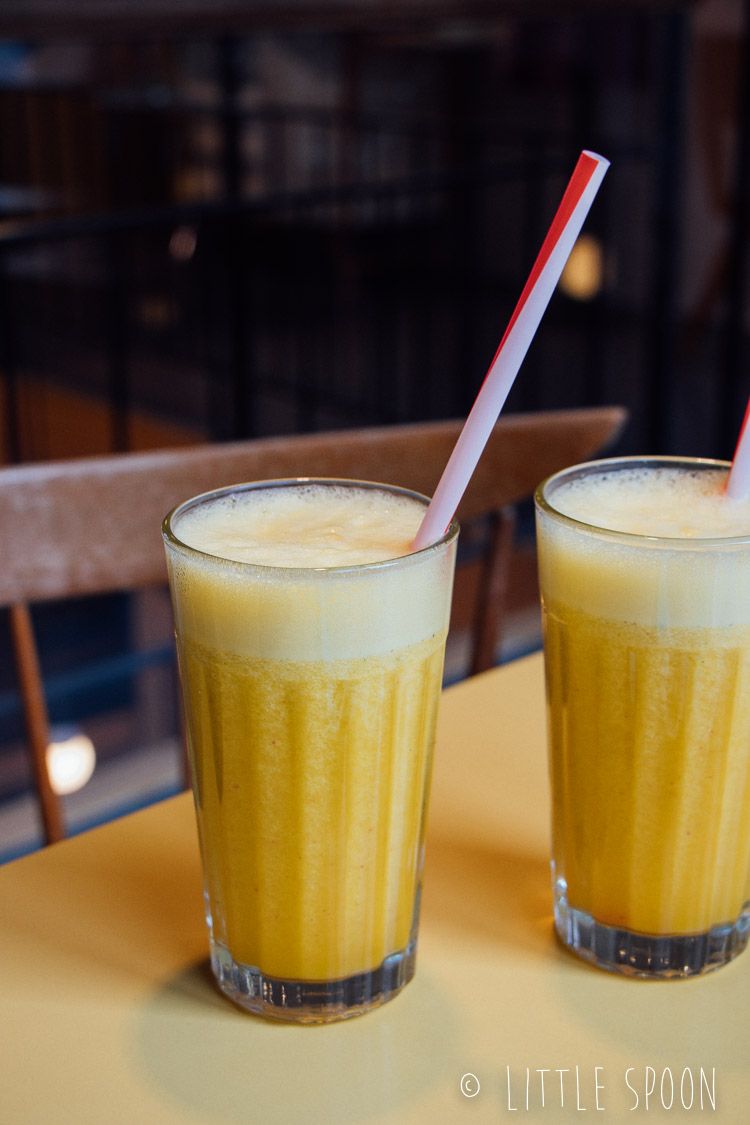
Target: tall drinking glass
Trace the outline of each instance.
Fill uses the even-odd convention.
[[[540,585],[543,605],[552,805],[552,871],[556,929],[562,941],[587,960],[624,974],[648,977],[683,977],[721,966],[746,947],[750,923],[750,516],[721,495],[728,467],[725,463],[675,458],[623,458],[573,467],[546,480],[536,493]]]
[[[265,1015],[299,1022],[324,1022],[359,1014],[395,996],[414,974],[427,805],[458,529],[455,522],[437,544],[413,553],[407,549],[428,504],[424,497],[392,487],[350,481],[304,480],[243,485],[200,496],[173,510],[164,523],[202,861],[212,968],[222,990],[243,1007]],[[386,538],[394,508],[409,510],[412,530],[393,556],[370,562],[331,564],[331,558],[347,560],[347,536],[364,511],[376,510]],[[324,518],[334,554],[294,556],[305,540],[309,504]],[[244,544],[248,512],[256,522],[259,541],[273,527],[258,562]],[[205,531],[218,512],[230,539],[218,549]]]

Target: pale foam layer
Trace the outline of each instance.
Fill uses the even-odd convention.
[[[657,470],[632,469],[583,478],[554,490],[549,498],[554,507],[575,519],[617,531],[665,537],[629,542],[554,520],[543,512],[539,516],[539,579],[545,597],[608,619],[658,627],[722,627],[750,622],[750,547],[735,543],[709,544],[698,541],[705,538],[750,535],[750,506],[729,501],[721,496],[725,472],[680,473],[677,469]]]
[[[271,535],[265,547],[284,562],[280,568],[191,552],[167,543],[178,628],[183,637],[242,656],[292,660],[346,660],[389,653],[443,633],[447,628],[450,606],[455,543],[403,555],[425,510],[424,503],[407,499],[404,505],[389,492],[363,490],[333,500],[337,542],[332,551],[338,566],[354,564],[355,559],[377,562],[385,553],[403,557],[360,569],[308,569],[325,566],[321,559],[330,556],[331,543],[313,546],[304,569],[297,551],[295,566],[291,566],[288,545],[299,544],[302,533],[299,522],[284,530],[281,514],[289,515],[298,501],[284,498],[285,488],[265,491]],[[223,510],[214,517],[203,515],[189,526],[182,518],[174,529],[180,539],[188,537],[199,551],[216,550],[219,540],[226,552],[229,537],[240,549],[248,514],[244,501],[233,506],[216,505]],[[237,517],[238,524],[227,537],[221,526]],[[398,532],[393,536],[393,510],[399,509]],[[261,540],[260,523],[254,520],[252,536]],[[322,487],[331,514],[331,488]],[[352,545],[346,534],[350,520]],[[317,505],[312,499],[308,516]]]
[[[181,516],[174,530],[181,540],[194,548],[222,558],[265,565],[289,567],[332,567],[358,565],[401,556],[408,553],[424,514],[424,504],[402,494],[331,486],[319,487],[301,484],[299,486],[232,493],[212,503],[196,506]]]
[[[557,487],[551,500],[555,509],[577,520],[614,530],[637,534],[678,538],[706,538],[750,535],[750,501],[733,501],[722,495],[726,475],[725,470],[684,472],[676,468],[638,468],[607,472],[594,477],[582,477]]]

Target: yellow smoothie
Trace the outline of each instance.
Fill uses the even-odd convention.
[[[693,474],[668,466],[660,470],[626,469],[549,491],[547,501],[566,520],[538,510],[540,584],[543,598],[553,821],[553,874],[567,905],[606,926],[650,935],[699,934],[736,921],[750,901],[750,544],[735,537],[750,536],[750,507],[723,498],[724,469]]]
[[[200,505],[174,523],[174,535],[191,549],[170,549],[170,567],[212,942],[230,951],[234,962],[259,968],[265,976],[293,981],[330,981],[372,971],[415,940],[427,802],[451,590],[454,546],[409,554],[409,546],[425,511],[423,500],[379,490],[302,485],[235,493],[230,500]]]
[[[271,976],[294,979],[334,979],[377,968],[388,955],[407,947],[411,936],[425,825],[424,808],[431,765],[445,638],[440,635],[388,656],[329,662],[240,659],[187,642],[183,649],[191,727],[201,734],[194,748],[199,829],[206,861],[207,888],[214,920],[214,935],[244,964],[261,966]]]

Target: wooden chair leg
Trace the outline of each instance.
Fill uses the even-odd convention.
[[[475,675],[494,666],[495,656],[501,633],[501,628],[507,593],[510,563],[513,550],[516,521],[515,509],[509,506],[492,514],[489,543],[481,581],[475,619],[474,644],[470,674]]]
[[[52,787],[48,769],[46,753],[49,740],[49,723],[38,654],[30,610],[26,603],[18,603],[10,607],[10,625],[29,748],[31,756],[33,775],[38,795],[45,841],[50,844],[65,837],[61,800]]]

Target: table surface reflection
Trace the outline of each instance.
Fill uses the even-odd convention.
[[[217,994],[207,965],[198,854],[190,796],[183,795],[0,868],[0,1014],[5,1038],[0,1060],[1,1120],[9,1125],[74,1122],[78,1125],[281,1122],[416,1123],[580,1120],[585,1110],[604,1121],[683,1119],[687,1112],[734,1124],[746,1119],[750,1108],[750,954],[704,978],[680,982],[632,982],[587,966],[559,947],[552,933],[548,865],[548,820],[542,661],[537,654],[450,688],[443,697],[431,812],[417,977],[395,1001],[357,1020],[321,1027],[286,1026],[246,1014]]]

